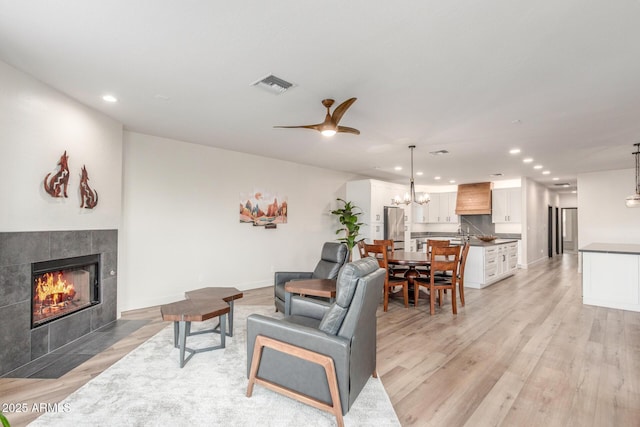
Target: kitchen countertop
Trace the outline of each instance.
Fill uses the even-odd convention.
[[[491,242],[484,242],[480,240],[472,238],[470,241],[470,246],[474,246],[485,247],[494,246],[504,244],[517,242],[519,240],[515,239],[497,239]]]
[[[442,238],[457,238],[461,237],[454,232],[411,232],[411,239]],[[521,240],[521,234],[517,233],[496,233],[492,235],[494,235],[501,239],[508,239]]]
[[[640,244],[627,244],[605,243],[592,243],[578,250],[581,252],[589,252],[610,253],[640,255]]]
[[[502,244],[513,243],[518,241],[518,239],[497,239],[491,242],[485,242],[472,237],[469,242],[470,242],[470,246],[475,247],[487,247],[500,245]],[[459,238],[452,238],[448,240],[453,244],[462,244],[463,240]],[[431,238],[437,239],[437,236],[431,236]],[[425,240],[426,243],[426,237]]]
[[[462,236],[450,233],[436,232],[418,232],[411,234],[411,238],[424,242],[428,239],[449,239],[453,243],[460,243],[462,240]],[[470,240],[470,246],[485,247],[509,243],[516,242],[520,239],[520,235],[503,235],[497,234],[497,239],[491,242],[484,242],[472,236]]]

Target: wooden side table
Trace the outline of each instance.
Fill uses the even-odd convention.
[[[290,281],[285,284],[285,316],[290,315],[291,309],[291,300],[292,294],[296,293],[302,295],[309,295],[329,298],[332,303],[334,301],[336,294],[336,279],[306,279],[304,280],[298,280]]]

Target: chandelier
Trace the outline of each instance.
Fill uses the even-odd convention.
[[[411,151],[411,169],[410,188],[410,192],[405,194],[402,200],[398,195],[392,199],[392,204],[397,205],[403,204],[408,205],[412,203],[423,204],[429,203],[430,199],[428,194],[423,194],[416,198],[414,179],[413,166],[413,151],[416,145],[411,145],[408,147]]]
[[[640,207],[640,143],[634,144],[636,151],[632,153],[635,157],[635,183],[636,185],[635,190],[635,194],[631,195],[626,198],[625,203],[627,207]]]

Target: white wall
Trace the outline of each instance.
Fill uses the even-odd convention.
[[[118,228],[120,222],[121,204],[122,136],[121,124],[73,100],[3,62],[0,62],[0,86],[2,91],[0,98],[0,158],[3,164],[0,170],[0,231],[37,231]],[[46,175],[57,171],[57,162],[65,149],[69,157],[70,178],[68,188],[68,198],[53,198],[44,191],[43,182]],[[80,208],[79,184],[81,168],[84,164],[87,168],[90,186],[98,192],[99,202],[94,210]]]
[[[635,178],[633,169],[624,169],[584,174],[578,175],[578,247],[581,248],[591,243],[599,242],[606,243],[640,243],[640,208],[626,208],[624,199],[635,192]]]
[[[555,208],[559,206],[559,199],[558,195],[539,183],[528,178],[523,178],[524,203],[523,208],[523,226],[522,235],[524,244],[523,249],[523,258],[525,267],[537,262],[544,260],[548,257],[548,206],[553,206],[553,226],[555,231]],[[555,237],[553,240],[554,256],[556,251]]]
[[[560,207],[563,208],[576,208],[578,205],[578,201],[577,194],[569,193],[563,193],[559,194],[559,199]]]
[[[206,286],[232,286],[242,290],[273,284],[273,271],[311,271],[319,258],[322,243],[336,240],[337,219],[328,213],[338,205],[334,199],[345,196],[346,182],[357,177],[343,173],[125,131],[124,138],[124,160],[123,230],[120,248],[122,261],[119,270],[119,310],[123,311],[160,304],[183,298],[184,291]],[[279,224],[275,230],[239,223],[240,194],[258,189],[276,191],[288,197],[288,224]]]

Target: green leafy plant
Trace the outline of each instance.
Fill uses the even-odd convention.
[[[358,221],[358,216],[362,215],[362,209],[342,199],[338,198],[336,200],[342,203],[343,207],[331,211],[332,214],[337,216],[340,223],[343,227],[337,230],[336,229],[336,234],[345,233],[344,237],[337,239],[340,241],[346,243],[350,254],[354,246],[356,245],[360,227],[365,224]]]
[[[11,427],[9,422],[7,418],[0,412],[0,424],[4,427]]]

